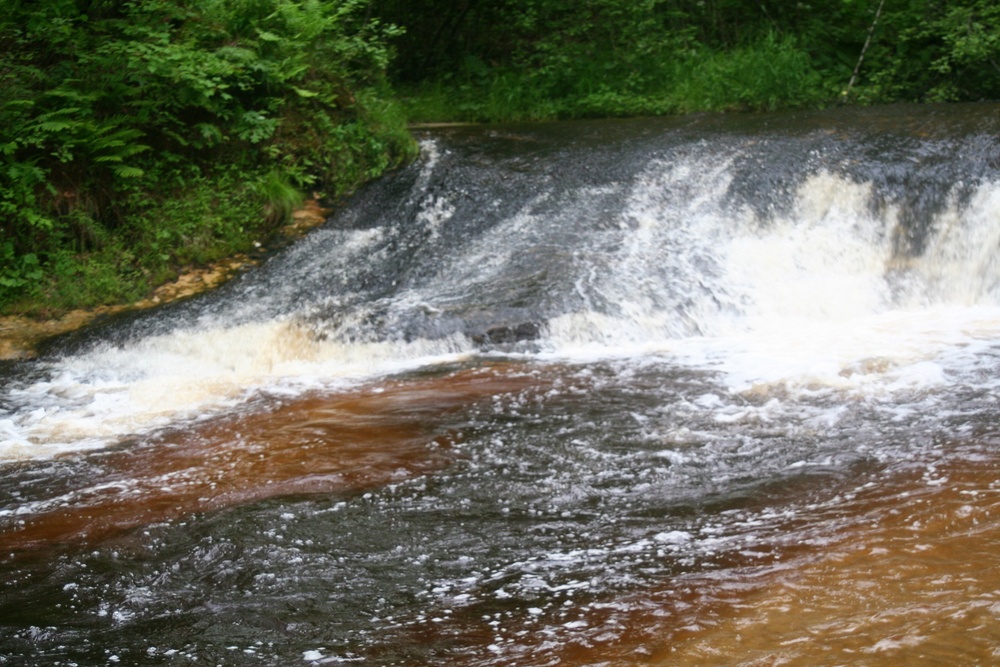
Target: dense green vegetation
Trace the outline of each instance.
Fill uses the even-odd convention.
[[[824,2],[787,0],[512,0],[503,3],[474,0],[372,0],[379,17],[404,28],[392,69],[413,120],[506,120],[811,107],[843,102],[950,101],[1000,98],[1000,3],[990,0],[831,0]],[[847,89],[862,52],[866,54],[855,83]],[[868,50],[865,45],[872,24],[876,24]]]
[[[9,309],[54,309],[136,298],[186,264],[205,262],[245,249],[284,221],[304,191],[317,190],[334,197],[413,155],[404,120],[392,104],[384,74],[388,58],[386,41],[394,32],[366,14],[367,3],[361,0],[5,0],[0,9],[0,284],[0,305]]]
[[[840,103],[1000,99],[1000,5],[993,0],[846,0],[810,3],[786,0],[116,0],[4,0],[0,10],[0,310],[34,312],[134,299],[187,264],[206,262],[247,248],[284,221],[305,191],[336,197],[414,155],[405,124],[409,121],[483,120],[488,121],[811,107]]]

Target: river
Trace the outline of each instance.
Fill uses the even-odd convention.
[[[326,224],[213,292],[151,311],[116,317],[49,342],[38,359],[0,364],[0,665],[880,665],[995,664],[1000,658],[1000,356],[1000,106],[973,104],[418,130],[421,159],[357,192]]]

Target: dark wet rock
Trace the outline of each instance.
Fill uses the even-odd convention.
[[[523,322],[515,325],[502,325],[489,328],[484,333],[471,335],[472,340],[479,345],[500,345],[532,340],[539,338],[541,334],[540,326],[533,322]]]

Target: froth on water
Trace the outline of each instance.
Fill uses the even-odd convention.
[[[45,359],[5,367],[0,408],[0,652],[29,664],[191,660],[232,664],[761,664],[987,664],[1000,650],[996,601],[997,367],[1000,356],[1000,177],[994,168],[996,111],[975,106],[973,125],[897,110],[870,110],[862,119],[830,114],[442,130],[425,138],[423,160],[362,190],[324,227],[213,294],[53,343]]]

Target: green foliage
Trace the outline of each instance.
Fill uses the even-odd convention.
[[[773,110],[784,107],[813,105],[829,98],[832,92],[823,90],[821,74],[813,68],[807,53],[798,47],[794,39],[770,33],[752,44],[725,52],[698,54],[687,58],[688,67],[677,79],[672,91],[678,109],[682,111],[713,110]]]
[[[14,246],[11,242],[7,241],[0,245],[0,289],[7,289],[12,290],[36,283],[43,277],[36,254],[31,253],[16,255]]]
[[[461,36],[462,26],[452,25],[453,41],[466,43],[468,52],[448,70],[439,56],[443,73],[407,86],[407,106],[414,120],[510,120],[651,114],[716,109],[764,109],[815,104],[831,96],[830,89],[797,38],[774,28],[772,16],[741,2],[690,2],[599,0],[523,0],[498,7],[467,3],[466,25],[470,28],[484,22],[507,28],[489,30],[489,37]],[[375,3],[388,17],[422,33],[430,32],[425,22],[433,23],[433,15],[384,1]],[[805,18],[802,12],[787,13],[786,21],[797,25]],[[428,60],[423,54],[403,54],[403,62]],[[452,48],[438,39],[446,56]],[[411,70],[401,70],[400,77],[414,76]]]
[[[961,0],[949,3],[917,3],[917,7],[887,11],[885,34],[878,57],[880,66],[870,76],[871,85],[866,92],[869,98],[940,101],[1000,99],[1000,6],[991,0]]]
[[[816,105],[835,96],[835,86],[824,85],[823,74],[814,68],[808,53],[797,45],[796,39],[770,32],[750,44],[727,51],[716,51],[691,46],[669,58],[652,58],[642,63],[630,61],[627,75],[613,63],[604,65],[582,58],[572,63],[564,59],[528,70],[509,68],[484,69],[476,75],[468,73],[462,79],[411,87],[405,100],[412,120],[497,121],[648,115],[700,111],[765,110]]]
[[[126,299],[173,274],[180,264],[206,261],[247,248],[286,219],[306,190],[333,198],[413,157],[415,150],[405,119],[497,121],[785,108],[839,103],[856,67],[849,102],[1000,99],[1000,6],[993,0],[835,0],[831,2],[712,0],[273,0],[8,0],[0,6],[0,310],[43,301],[62,306]],[[397,103],[385,75],[388,70],[405,93]]]
[[[102,286],[80,297],[85,302],[122,298],[133,290],[110,289],[112,275],[145,288],[170,266],[240,249],[287,219],[305,188],[335,196],[411,157],[414,149],[401,116],[386,99],[390,93],[383,75],[391,54],[386,43],[399,31],[368,16],[368,0],[49,0],[43,3],[9,0],[0,6],[0,221],[0,305],[52,295],[58,281],[89,282]]]
[[[274,169],[265,174],[252,185],[252,190],[263,202],[263,218],[270,223],[281,222],[290,219],[291,215],[295,208],[303,202],[302,192],[293,186],[287,173]]]
[[[508,2],[372,0],[379,16],[405,27],[394,72],[406,92],[405,102],[414,120],[502,120],[669,113],[709,110],[759,110],[840,103],[873,26],[872,39],[852,91],[852,102],[870,103],[903,100],[967,100],[1000,98],[1000,6],[993,0],[885,0],[879,22],[874,19],[882,0],[838,0],[831,2],[711,0],[517,0]]]

